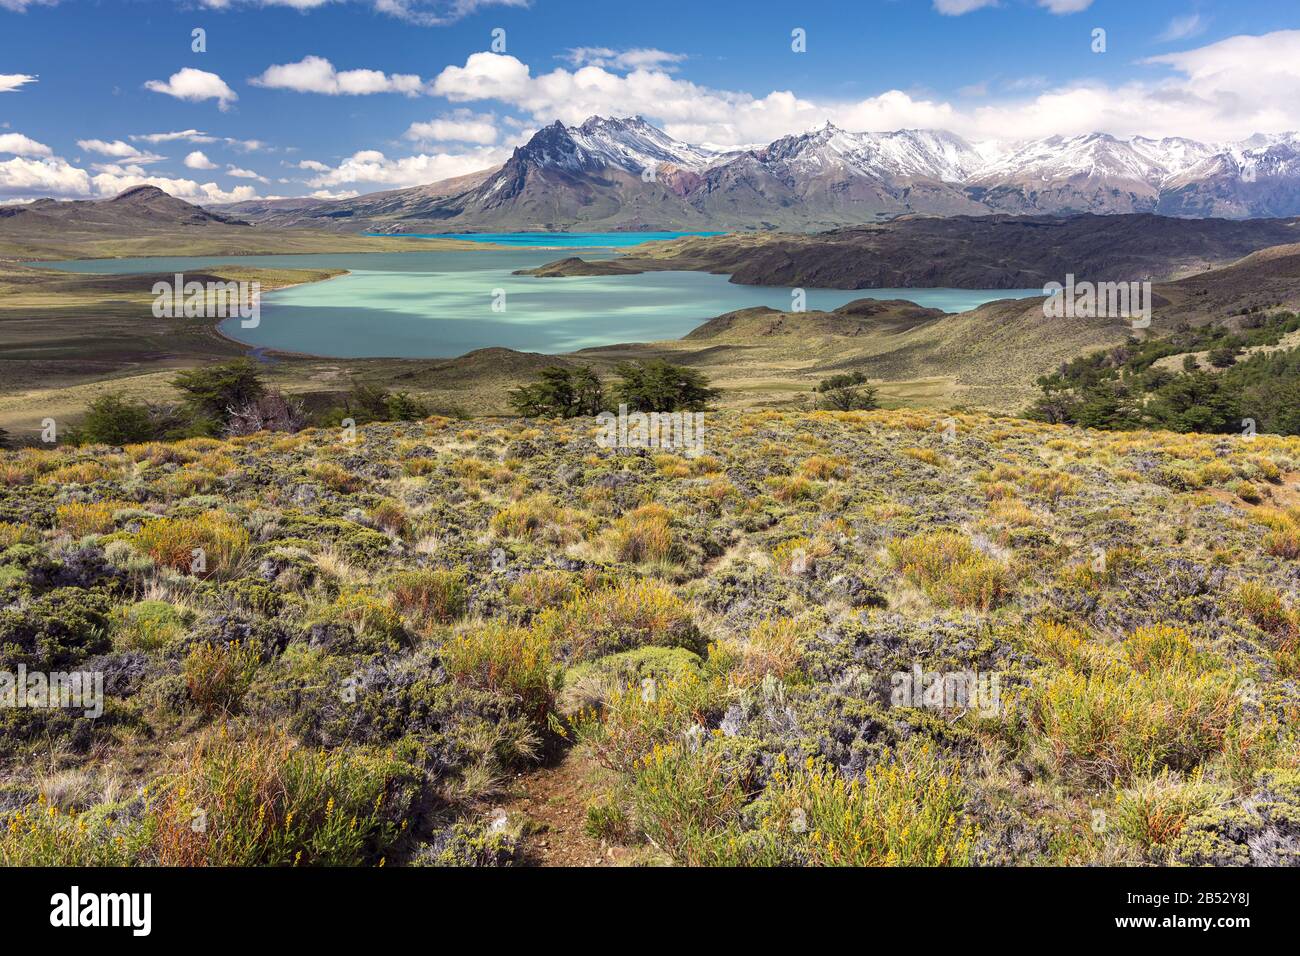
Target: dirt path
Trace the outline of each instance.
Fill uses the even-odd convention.
[[[585,830],[586,808],[593,792],[591,778],[598,768],[587,759],[570,752],[555,764],[520,776],[516,781],[517,796],[503,807],[509,817],[524,816],[532,822],[531,832],[525,837],[524,863],[535,866],[616,866],[628,851],[623,847],[612,847],[588,835]]]

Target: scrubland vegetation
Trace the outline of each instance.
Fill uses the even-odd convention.
[[[102,672],[105,712],[95,720],[71,709],[1,709],[0,864],[500,865],[530,860],[539,841],[559,842],[511,803],[535,776],[576,764],[587,768],[586,838],[626,863],[718,865],[1294,864],[1300,843],[1300,744],[1295,737],[1300,667],[1300,439],[1098,431],[979,415],[870,411],[710,413],[703,456],[600,448],[592,420],[425,420],[300,431],[0,452],[0,670]],[[916,672],[997,677],[995,707],[896,697],[897,676]]]

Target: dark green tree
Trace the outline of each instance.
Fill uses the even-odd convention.
[[[593,416],[602,410],[604,403],[603,387],[599,379],[588,365],[572,369],[562,366],[548,366],[540,371],[538,381],[513,389],[509,394],[509,401],[518,414],[529,417],[570,418],[581,416]]]
[[[147,404],[128,401],[117,393],[108,393],[94,400],[89,406],[85,416],[73,433],[74,440],[80,444],[96,444],[121,445],[148,441],[156,437],[155,422]]]
[[[227,423],[232,410],[245,408],[265,395],[265,387],[256,364],[247,358],[240,358],[229,362],[180,372],[172,381],[172,385],[183,393],[182,401],[186,410],[195,420],[205,423],[208,431],[220,431]]]
[[[817,406],[823,409],[840,411],[869,410],[879,408],[876,387],[867,384],[867,377],[860,370],[849,373],[838,375],[822,380],[813,390],[818,394]]]
[[[710,386],[708,378],[696,370],[673,365],[663,360],[658,359],[647,362],[623,362],[614,367],[619,380],[613,388],[616,404],[626,404],[630,409],[645,412],[701,411],[705,409],[710,401],[721,393]]]

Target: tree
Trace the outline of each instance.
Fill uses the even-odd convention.
[[[1224,433],[1238,431],[1242,417],[1239,407],[1238,394],[1216,374],[1205,372],[1195,372],[1179,376],[1155,392],[1146,407],[1147,414],[1158,427],[1180,432]]]
[[[350,392],[345,395],[342,406],[334,409],[325,417],[333,424],[345,418],[352,418],[357,425],[377,421],[413,421],[425,418],[430,414],[426,405],[405,392],[392,393],[378,386],[354,382]]]
[[[572,418],[579,416],[594,416],[602,410],[604,403],[603,388],[599,379],[588,365],[573,369],[561,366],[549,366],[541,370],[538,380],[533,383],[513,389],[509,394],[509,401],[518,414],[528,417]]]
[[[813,390],[819,395],[818,408],[840,411],[867,410],[879,408],[876,388],[868,384],[866,376],[860,370],[850,373],[838,375],[822,380]]]
[[[696,370],[672,365],[659,359],[648,362],[625,362],[616,366],[615,371],[620,380],[613,389],[617,402],[637,411],[650,412],[700,411],[705,409],[710,401],[721,393],[710,386],[707,377]]]
[[[219,431],[225,427],[233,410],[242,409],[255,402],[265,394],[265,388],[256,364],[245,357],[209,367],[182,371],[170,383],[183,393],[183,403],[193,418],[207,422],[209,431]]]
[[[227,427],[227,434],[234,436],[253,434],[262,431],[274,431],[297,432],[306,425],[306,417],[301,403],[285,396],[278,390],[274,390],[243,406],[232,410]]]
[[[1223,346],[1211,350],[1207,356],[1210,363],[1217,368],[1228,368],[1235,364],[1237,356],[1240,352],[1240,348],[1233,346]]]
[[[74,438],[78,443],[120,445],[150,441],[156,437],[155,422],[147,404],[127,401],[119,393],[110,393],[99,397],[89,405],[85,416],[75,431]]]

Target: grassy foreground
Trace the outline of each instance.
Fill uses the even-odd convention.
[[[591,423],[501,420],[364,425],[353,443],[334,430],[137,446],[0,453],[0,670],[102,672],[104,715],[93,720],[72,709],[3,708],[0,863],[491,865],[527,860],[546,835],[510,802],[536,769],[579,761],[587,768],[585,836],[640,864],[928,865],[1086,863],[1293,864],[1300,839],[1300,747],[1294,730],[1300,696],[1300,614],[1293,605],[1300,545],[1300,439],[1094,432],[991,417],[900,412],[708,414],[703,456],[601,450]]]

